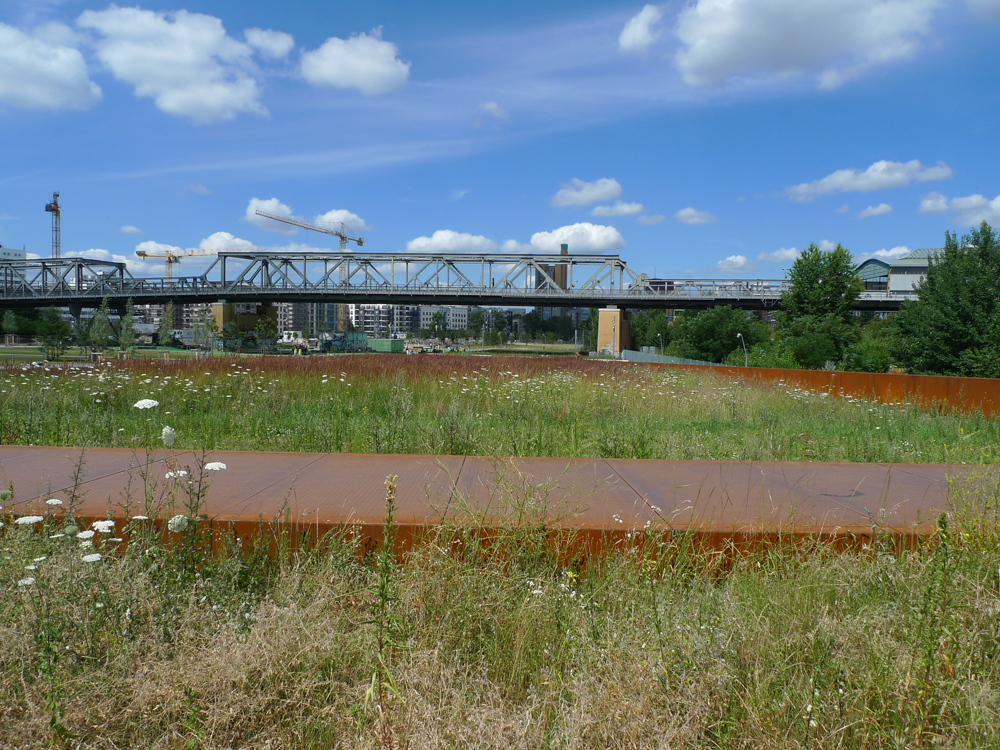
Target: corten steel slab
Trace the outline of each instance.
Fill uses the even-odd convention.
[[[164,473],[181,467],[197,477],[199,461],[223,462],[226,470],[204,473],[211,482],[204,511],[217,525],[235,521],[245,525],[286,512],[290,522],[323,532],[337,526],[354,525],[376,528],[384,521],[385,476],[397,475],[396,523],[414,528],[449,521],[487,525],[544,522],[549,526],[618,533],[645,527],[683,529],[719,535],[792,531],[800,533],[866,533],[874,527],[897,533],[929,531],[937,514],[947,509],[948,477],[960,477],[974,467],[904,464],[764,463],[692,461],[277,453],[222,451],[202,456],[186,451],[158,451],[147,456],[127,449],[88,449],[80,491],[84,498],[78,513],[84,517],[104,517],[109,507],[122,518],[126,486],[132,477],[133,514],[142,496],[142,472],[157,480],[159,499],[174,486]],[[42,510],[41,501],[53,495],[66,500],[80,448],[0,446],[0,484],[14,483],[18,512]]]

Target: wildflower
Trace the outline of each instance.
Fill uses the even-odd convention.
[[[32,515],[18,518],[15,522],[19,525],[28,525],[36,523],[44,520],[42,516],[36,516]]]
[[[153,408],[159,405],[158,401],[151,399],[141,399],[134,404],[134,408],[141,409],[148,409]]]
[[[89,539],[79,543],[79,547],[83,549],[93,548],[93,546],[94,546],[92,541]]]
[[[42,555],[44,556],[35,557],[33,560],[35,563],[43,561],[47,559],[47,556]]]
[[[63,501],[57,498],[50,498],[46,501],[46,505],[51,506],[59,506],[63,505]]]
[[[29,586],[34,584],[36,579],[33,577],[28,577],[18,581],[18,587],[24,587]]]
[[[142,515],[134,515],[131,520],[137,521],[148,520],[148,516]]]
[[[67,535],[64,533],[58,533],[53,535],[52,535],[48,538],[53,539],[63,538]]]
[[[225,463],[221,462],[210,462],[205,465],[205,470],[211,471],[215,471],[224,470],[227,468]]]
[[[166,448],[169,448],[173,446],[176,438],[176,430],[166,425],[161,432],[161,438]]]
[[[86,530],[77,534],[77,540],[87,540],[92,539],[95,534],[94,530]]]
[[[115,529],[115,522],[112,520],[103,520],[101,521],[96,521],[91,525],[97,531],[101,533],[109,533]]]
[[[170,471],[165,474],[165,478],[168,479],[179,478],[187,475],[189,472],[182,470],[178,470],[176,471]],[[137,516],[133,518],[138,518]]]
[[[88,563],[97,562],[102,559],[102,555],[99,553],[92,553],[83,556],[81,561]]]
[[[6,502],[12,499],[13,493],[11,489],[8,489],[0,491],[0,501]]]
[[[187,528],[188,522],[188,518],[183,515],[176,515],[168,521],[168,529],[172,532],[178,533],[183,531]]]

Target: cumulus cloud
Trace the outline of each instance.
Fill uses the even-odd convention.
[[[834,242],[827,239],[822,239],[818,244],[819,249],[824,252],[831,252],[836,249],[837,243]]]
[[[354,88],[367,95],[385,94],[402,88],[408,79],[411,63],[398,59],[398,49],[395,44],[381,39],[381,28],[377,28],[370,35],[362,33],[345,40],[335,37],[328,38],[318,49],[305,52],[301,55],[301,74],[309,83],[319,86],[332,86],[336,88]]]
[[[544,252],[558,252],[561,244],[568,244],[570,253],[607,253],[616,251],[624,247],[625,241],[621,234],[613,226],[597,225],[587,222],[583,222],[558,228],[550,232],[541,232],[533,234],[531,238],[531,246]]]
[[[858,218],[866,218],[874,216],[886,215],[892,211],[892,206],[883,202],[877,206],[870,206],[858,213]]]
[[[834,213],[841,214],[847,214],[850,210],[848,205],[844,204],[835,210]]]
[[[923,197],[921,201],[919,209],[921,213],[930,214],[938,214],[948,212],[948,199],[943,195],[935,191]]]
[[[256,215],[257,209],[284,218],[298,218],[293,215],[292,208],[275,198],[264,200],[253,197],[249,202],[243,219],[260,229],[285,234],[294,234],[298,231],[296,227]]]
[[[638,223],[649,226],[661,223],[665,220],[665,216],[661,214],[657,214],[653,215],[649,215],[639,216],[636,220]]]
[[[970,195],[970,196],[953,198],[950,202],[950,208],[958,212],[957,223],[969,225],[978,225],[984,220],[995,226],[1000,225],[1000,194],[991,200],[980,194]]]
[[[757,256],[757,261],[770,262],[783,262],[781,263],[793,262],[799,256],[800,252],[796,247],[784,248],[768,253],[762,253]]]
[[[496,101],[488,101],[480,104],[480,109],[489,114],[499,119],[509,119],[509,115]]]
[[[267,110],[259,101],[261,92],[254,74],[251,46],[228,36],[219,18],[183,10],[165,13],[113,6],[100,11],[86,10],[79,16],[78,25],[100,35],[95,44],[96,57],[120,80],[133,85],[136,96],[152,98],[159,110],[203,123],[231,119],[243,112],[267,115]]]
[[[341,209],[335,209],[316,217],[313,223],[324,228],[330,228],[339,230],[341,223],[346,224],[349,230],[360,231],[366,231],[371,229],[361,217],[347,210]]]
[[[129,270],[148,275],[164,275],[165,269],[165,259],[161,257],[149,258],[145,259],[137,257],[130,259],[132,264]],[[153,241],[145,241],[136,245],[136,256],[140,253],[148,253],[159,256],[169,253],[173,255],[183,255],[183,248]]]
[[[880,259],[887,260],[893,260],[908,254],[911,250],[906,246],[897,246],[890,249],[882,249],[875,252],[871,255]]]
[[[247,240],[236,237],[228,232],[220,231],[214,233],[200,242],[199,248],[205,250],[214,250],[234,248],[252,248],[254,244]]]
[[[409,241],[406,246],[406,250],[410,252],[434,253],[445,252],[488,253],[496,252],[498,247],[495,241],[484,236],[465,233],[458,233],[451,230],[437,230],[430,237],[422,236]]]
[[[728,273],[742,273],[752,271],[755,264],[743,255],[739,254],[730,256],[717,262],[716,267],[717,270]]]
[[[591,215],[597,217],[609,217],[640,214],[645,208],[639,203],[624,203],[620,200],[612,205],[601,205],[597,206],[591,211]]]
[[[134,226],[130,225],[123,225],[115,231],[122,234],[134,236],[138,236],[143,234],[142,230]]]
[[[59,35],[37,31],[35,35],[29,35],[13,27],[0,23],[0,102],[17,107],[47,109],[87,109],[98,103],[102,97],[101,89],[89,79],[84,59],[79,50],[62,42],[71,41]]]
[[[707,212],[697,210],[692,207],[687,207],[675,213],[674,218],[683,223],[691,225],[700,225],[718,222],[717,216]]]
[[[867,192],[889,188],[904,187],[916,182],[923,182],[944,179],[952,175],[952,169],[942,161],[932,167],[924,167],[919,160],[912,160],[904,163],[882,160],[874,163],[864,171],[853,169],[840,169],[819,180],[788,187],[784,192],[788,197],[797,201],[811,201],[817,196],[833,194],[839,192]]]
[[[577,178],[573,178],[567,183],[563,183],[560,189],[551,199],[551,206],[583,206],[618,199],[622,192],[622,187],[615,178],[602,178],[592,182],[586,182]]]
[[[619,49],[621,53],[639,54],[647,52],[653,43],[659,39],[661,35],[659,31],[654,28],[662,18],[662,11],[654,5],[647,4],[640,12],[626,23],[619,37]]]
[[[931,33],[934,12],[944,4],[941,0],[714,0],[699,0],[679,12],[676,28],[681,47],[676,54],[676,61],[686,83],[700,86],[717,86],[736,79],[780,79],[801,75],[814,76],[820,89],[833,89],[875,67],[911,58],[919,51]]]
[[[124,263],[130,272],[141,270],[142,268],[140,259],[133,257],[129,257],[117,254],[113,254],[107,250],[98,248],[85,250],[80,252],[79,256],[87,259],[120,263]]]
[[[205,186],[201,184],[195,184],[191,185],[187,185],[185,189],[193,193],[202,195],[206,195],[211,194],[211,190]]]
[[[259,28],[251,28],[243,31],[248,44],[260,53],[263,57],[273,60],[284,59],[294,47],[294,39],[289,33],[273,30],[263,30]]]

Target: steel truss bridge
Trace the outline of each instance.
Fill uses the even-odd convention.
[[[122,309],[128,297],[136,304],[227,302],[308,302],[365,304],[593,307],[702,309],[719,305],[760,310],[777,308],[790,283],[784,280],[656,280],[631,270],[617,255],[406,253],[360,253],[345,252],[278,253],[222,250],[202,275],[185,277],[134,278],[123,263],[76,258],[0,261],[0,307],[68,307],[75,312],[99,306],[106,296],[111,307]],[[895,311],[906,296],[866,291],[856,305],[858,310]]]

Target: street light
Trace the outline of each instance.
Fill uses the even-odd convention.
[[[660,333],[656,333],[658,340],[659,338],[660,350],[660,354],[662,357],[663,352],[662,341],[662,334]]]
[[[744,338],[742,333],[737,333],[737,337],[742,343],[745,355],[745,367],[748,367],[748,356]]]

